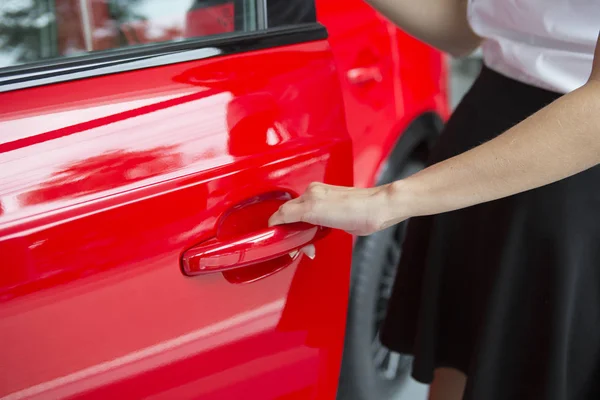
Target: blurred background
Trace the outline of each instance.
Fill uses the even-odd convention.
[[[471,86],[479,73],[482,63],[481,52],[478,50],[470,56],[460,59],[450,59],[451,71],[451,86],[450,90],[451,94],[451,101],[452,107],[454,109]]]

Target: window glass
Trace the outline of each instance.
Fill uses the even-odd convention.
[[[234,32],[247,32],[272,27],[315,21],[314,1],[310,0],[0,0],[0,68],[43,60],[75,56],[92,52],[163,42],[170,42]]]
[[[316,22],[316,13],[315,2],[312,0],[266,0],[267,6],[267,18],[269,27],[279,27],[289,25],[295,25],[305,23]]]

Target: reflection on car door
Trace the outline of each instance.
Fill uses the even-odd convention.
[[[334,398],[342,349],[350,265],[351,237],[334,230],[317,242],[315,260],[293,253],[233,270],[185,277],[181,262],[186,251],[215,240],[225,243],[266,230],[268,217],[284,200],[301,193],[312,180],[342,185],[352,185],[352,154],[338,78],[323,26],[304,24],[282,29],[213,39],[169,52],[167,48],[149,52],[144,65],[135,60],[113,66],[72,65],[77,75],[47,67],[41,76],[34,70],[4,72],[0,97],[0,301],[0,398],[46,398],[261,399]],[[182,57],[193,51],[195,60]]]
[[[380,153],[388,144],[386,140],[395,139],[399,132],[392,132],[404,112],[398,70],[398,52],[394,41],[397,30],[363,0],[345,0],[342,8],[337,0],[318,0],[320,19],[328,28],[332,47],[337,64],[344,95],[349,132],[353,140],[355,161],[354,168],[356,186],[371,186],[372,171],[377,169],[381,160],[388,155]]]

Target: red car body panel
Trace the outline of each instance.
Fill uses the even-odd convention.
[[[287,255],[241,270],[190,277],[183,276],[181,261],[185,251],[215,238],[233,238],[266,229],[268,216],[281,204],[281,197],[299,195],[312,180],[339,185],[370,185],[403,129],[418,115],[432,111],[445,118],[447,111],[443,60],[440,54],[399,32],[359,1],[338,2],[318,0],[319,19],[329,28],[330,41],[320,41],[199,60],[0,93],[0,398],[20,399],[93,398],[236,399],[330,399],[335,397],[342,352],[350,273],[352,237],[333,230],[315,242],[317,258]]]
[[[445,57],[438,51],[399,30],[392,24],[373,10],[367,3],[361,0],[346,0],[342,4],[335,0],[316,0],[319,19],[327,28],[343,91],[349,132],[353,140],[355,185],[361,187],[371,186],[375,183],[380,167],[387,158],[401,135],[413,120],[424,114],[431,113],[444,120],[449,116],[447,71]],[[362,75],[363,79],[353,80],[352,73]]]
[[[298,194],[312,181],[352,185],[351,145],[345,127],[340,88],[327,41],[305,44],[10,92],[2,94],[0,191],[3,208],[0,229],[0,249],[5,267],[0,277],[0,337],[2,360],[1,395],[17,392],[17,397],[36,398],[80,397],[103,398],[118,394],[132,399],[152,395],[167,398],[240,398],[249,391],[257,398],[274,398],[312,392],[329,399],[335,392],[343,338],[348,287],[351,237],[335,231],[316,243],[318,256],[314,261],[302,256],[281,271],[250,284],[231,283],[223,273],[186,279],[179,270],[181,252],[216,235],[216,220],[240,202],[274,190]],[[274,205],[267,204],[237,219],[237,233],[265,228]]]

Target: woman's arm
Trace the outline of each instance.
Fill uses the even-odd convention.
[[[433,214],[458,209],[504,197],[551,183],[583,171],[600,163],[600,45],[597,45],[592,75],[583,87],[562,97],[496,138],[460,155],[439,163],[403,181],[394,182],[390,187],[390,200],[396,209],[405,209],[413,216]],[[385,224],[391,224],[402,216],[392,216]]]
[[[467,19],[467,0],[365,0],[371,5],[406,32],[415,37],[441,50],[456,56],[463,56],[468,54],[479,46],[481,39],[472,32]]]
[[[320,184],[314,184],[299,198],[285,204],[271,219],[272,224],[302,221],[343,229],[359,235],[368,234],[414,216],[430,215],[454,210],[497,199],[552,183],[592,167],[600,163],[600,44],[597,44],[591,77],[583,87],[562,97],[501,135],[467,152],[432,166],[406,179],[381,187],[369,189],[352,189]]]

